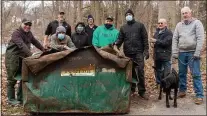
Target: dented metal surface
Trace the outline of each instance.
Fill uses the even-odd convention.
[[[60,59],[49,64],[46,67],[34,74],[25,63],[23,63],[24,71],[23,79],[24,77],[23,86],[24,110],[28,112],[77,112],[75,111],[90,113],[125,113],[129,112],[130,104],[130,91],[131,71],[131,62],[128,62],[124,68],[119,65],[115,62],[106,58],[104,58],[98,53],[96,49],[92,48],[88,48],[73,52]]]

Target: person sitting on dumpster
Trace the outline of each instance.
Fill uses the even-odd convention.
[[[21,26],[12,33],[11,40],[10,40],[6,49],[5,58],[5,63],[7,74],[7,92],[8,104],[13,105],[23,104],[21,103],[23,102],[22,95],[22,86],[21,75],[22,59],[28,57],[32,55],[31,48],[31,44],[32,44],[40,50],[44,52],[45,50],[43,46],[40,43],[33,35],[31,31],[32,21],[27,17],[28,18],[23,18]],[[17,99],[15,99],[15,85],[17,82],[18,79],[20,82],[17,89]]]
[[[113,17],[109,16],[108,16],[105,21],[105,24],[97,27],[93,34],[93,38],[92,41],[93,46],[98,47],[98,48],[107,46],[114,43],[117,40],[119,32],[114,26],[113,23]]]
[[[76,48],[70,37],[67,35],[66,36],[66,31],[65,27],[61,26],[60,26],[56,28],[56,33],[51,36],[50,39],[51,40],[50,45],[51,48],[61,51],[66,50],[71,50]]]
[[[77,48],[81,48],[85,46],[89,46],[89,37],[87,33],[85,31],[85,24],[82,22],[78,22],[76,26],[75,27],[75,31],[72,35],[71,37],[72,41],[75,45]]]

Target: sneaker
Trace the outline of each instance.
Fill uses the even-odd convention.
[[[136,96],[136,92],[131,92],[131,97],[135,97]]]
[[[179,92],[178,95],[179,98],[184,98],[186,95],[186,93],[184,92]]]
[[[203,102],[203,98],[195,98],[195,99],[194,103],[198,105],[202,104]]]
[[[142,99],[146,100],[149,100],[149,96],[145,94],[141,94],[139,95]]]

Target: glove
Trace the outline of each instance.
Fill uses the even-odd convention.
[[[148,50],[145,50],[143,54],[145,59],[145,60],[149,59],[149,54]]]

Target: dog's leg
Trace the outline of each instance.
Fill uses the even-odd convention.
[[[167,89],[166,92],[166,107],[169,108],[170,108],[169,101],[169,96],[170,90]]]
[[[172,100],[173,100],[172,96],[171,95],[171,89],[170,87],[169,94],[169,99]]]
[[[158,99],[161,100],[162,98],[162,86],[160,84],[160,90]]]
[[[178,88],[176,86],[174,89],[174,108],[177,108],[177,96]]]

